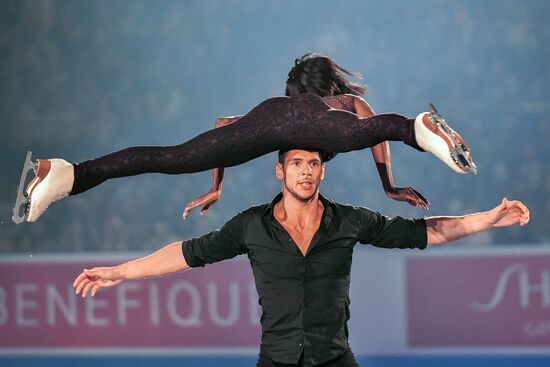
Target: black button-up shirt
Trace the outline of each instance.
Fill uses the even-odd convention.
[[[324,209],[320,227],[313,237],[304,257],[289,234],[273,216],[274,205],[283,197],[280,193],[271,203],[253,207],[236,215],[221,228],[206,235],[183,242],[182,249],[186,261],[190,267],[202,266],[246,253],[250,260],[261,307],[262,347],[273,360],[279,363],[296,364],[303,353],[305,366],[320,364],[340,356],[348,347],[349,289],[353,247],[357,242],[388,248],[425,248],[427,244],[426,226],[424,219],[410,220],[399,217],[389,218],[366,208],[338,204],[320,196]]]

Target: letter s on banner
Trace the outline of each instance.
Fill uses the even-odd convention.
[[[499,279],[495,288],[492,299],[488,303],[472,302],[471,307],[474,310],[481,312],[487,312],[493,309],[499,305],[506,291],[508,282],[513,274],[516,272],[520,273],[528,271],[527,270],[526,266],[520,264],[511,266],[505,269]]]

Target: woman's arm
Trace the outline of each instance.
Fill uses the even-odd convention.
[[[163,276],[190,269],[183,255],[182,248],[182,241],[170,244],[150,255],[112,267],[98,267],[90,269],[85,269],[74,281],[73,286],[76,290],[76,294],[82,293],[82,297],[85,297],[90,290],[93,297],[99,289],[115,286],[127,280],[136,280],[146,278]]]
[[[203,206],[200,212],[201,215],[206,214],[211,206],[217,202],[221,196],[222,190],[222,184],[224,172],[224,168],[216,168],[212,170],[213,176],[212,188],[206,193],[200,196],[186,205],[183,214],[183,219],[186,220],[191,210],[199,206]],[[227,125],[239,120],[243,115],[235,115],[237,116],[223,117],[218,118],[215,123],[215,128]]]
[[[395,200],[408,202],[411,205],[420,207],[427,210],[430,202],[419,192],[411,187],[399,187],[395,186],[393,178],[391,163],[390,146],[388,140],[373,146],[371,150],[381,181],[385,193],[389,197]],[[354,105],[357,115],[361,118],[371,117],[375,114],[370,105],[362,97],[354,96]]]

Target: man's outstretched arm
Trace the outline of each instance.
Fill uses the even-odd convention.
[[[484,231],[494,227],[510,226],[517,224],[522,226],[528,223],[529,219],[529,210],[521,201],[513,200],[508,200],[504,198],[500,205],[488,211],[457,217],[432,217],[426,218],[428,241],[429,246],[453,241],[469,235]]]
[[[76,294],[82,293],[82,297],[86,297],[89,291],[93,297],[99,289],[118,285],[124,281],[163,276],[190,269],[182,253],[182,241],[170,244],[150,255],[112,267],[98,267],[90,269],[85,269],[75,280],[72,286],[76,288]]]

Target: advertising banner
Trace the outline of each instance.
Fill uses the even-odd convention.
[[[416,347],[439,347],[443,346],[464,347],[506,347],[539,346],[550,347],[550,255],[533,255],[497,256],[458,256],[416,257],[408,258],[406,263],[408,332],[410,346]]]
[[[82,298],[76,295],[72,284],[75,278],[84,268],[96,265],[112,265],[124,260],[98,260],[93,263],[60,258],[46,261],[17,261],[0,263],[0,348],[15,347],[56,347],[60,348],[97,347],[213,347],[234,348],[249,347],[258,348],[260,337],[259,315],[260,309],[250,267],[245,259],[207,266],[208,270],[192,270],[169,277],[124,283],[114,288],[100,290],[95,297]]]
[[[245,256],[167,277],[129,282],[98,292],[95,297],[82,298],[76,295],[71,283],[84,268],[114,265],[138,256],[87,256],[84,261],[79,256],[15,257],[0,259],[0,355],[14,362],[16,357],[54,355],[64,357],[68,355],[169,356],[210,358],[247,356],[248,364],[253,365],[259,351],[261,331],[259,320],[261,313],[250,266]],[[355,354],[363,358],[422,358],[478,358],[473,356],[488,358],[531,356],[547,362],[550,355],[550,252],[537,249],[474,251],[459,250],[398,251],[357,247],[354,254],[351,290],[350,344]]]

